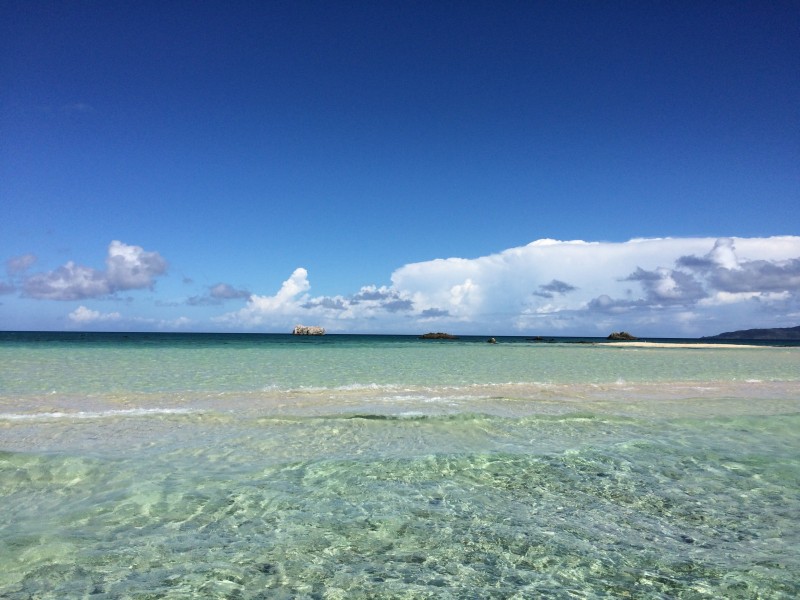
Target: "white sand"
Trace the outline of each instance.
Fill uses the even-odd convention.
[[[601,342],[602,345],[617,346],[651,348],[732,348],[736,349],[741,348],[769,348],[774,346],[764,345],[751,345],[731,343],[730,344],[712,343],[669,343],[657,342],[635,341],[616,341],[612,342]]]

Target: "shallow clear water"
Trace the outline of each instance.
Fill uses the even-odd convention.
[[[190,336],[74,338],[2,340],[0,350],[0,597],[19,598],[528,598],[533,597],[792,598],[800,594],[800,348],[672,349],[526,343],[522,340],[434,342],[392,337]]]

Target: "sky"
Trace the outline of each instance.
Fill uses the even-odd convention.
[[[745,328],[794,326],[800,323],[800,10],[798,2],[541,2],[99,1],[6,0],[0,4],[0,330],[289,332],[295,324],[320,325],[332,333],[422,333],[430,331],[485,335],[603,335],[622,329],[640,336],[692,337]]]

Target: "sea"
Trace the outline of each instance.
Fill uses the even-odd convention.
[[[600,598],[796,598],[800,596],[800,345],[707,347],[659,346],[609,345],[598,339],[487,337],[429,340],[413,336],[347,335],[301,336],[277,334],[0,333],[0,599],[168,599],[209,598],[252,599],[450,598],[455,599]]]

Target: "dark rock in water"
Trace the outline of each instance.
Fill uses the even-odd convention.
[[[293,335],[325,335],[325,329],[321,327],[317,326],[312,326],[296,325],[293,330]]]
[[[420,339],[458,339],[458,337],[448,333],[440,332],[430,332],[420,336]]]
[[[488,343],[492,344],[496,344],[497,342],[497,340],[496,339],[492,337],[487,340]]]
[[[629,341],[639,339],[629,333],[624,331],[619,332],[613,332],[609,335],[607,339],[612,340],[625,340]]]
[[[275,567],[272,564],[268,563],[263,563],[258,565],[257,566],[257,570],[265,574],[271,574],[275,571]]]

